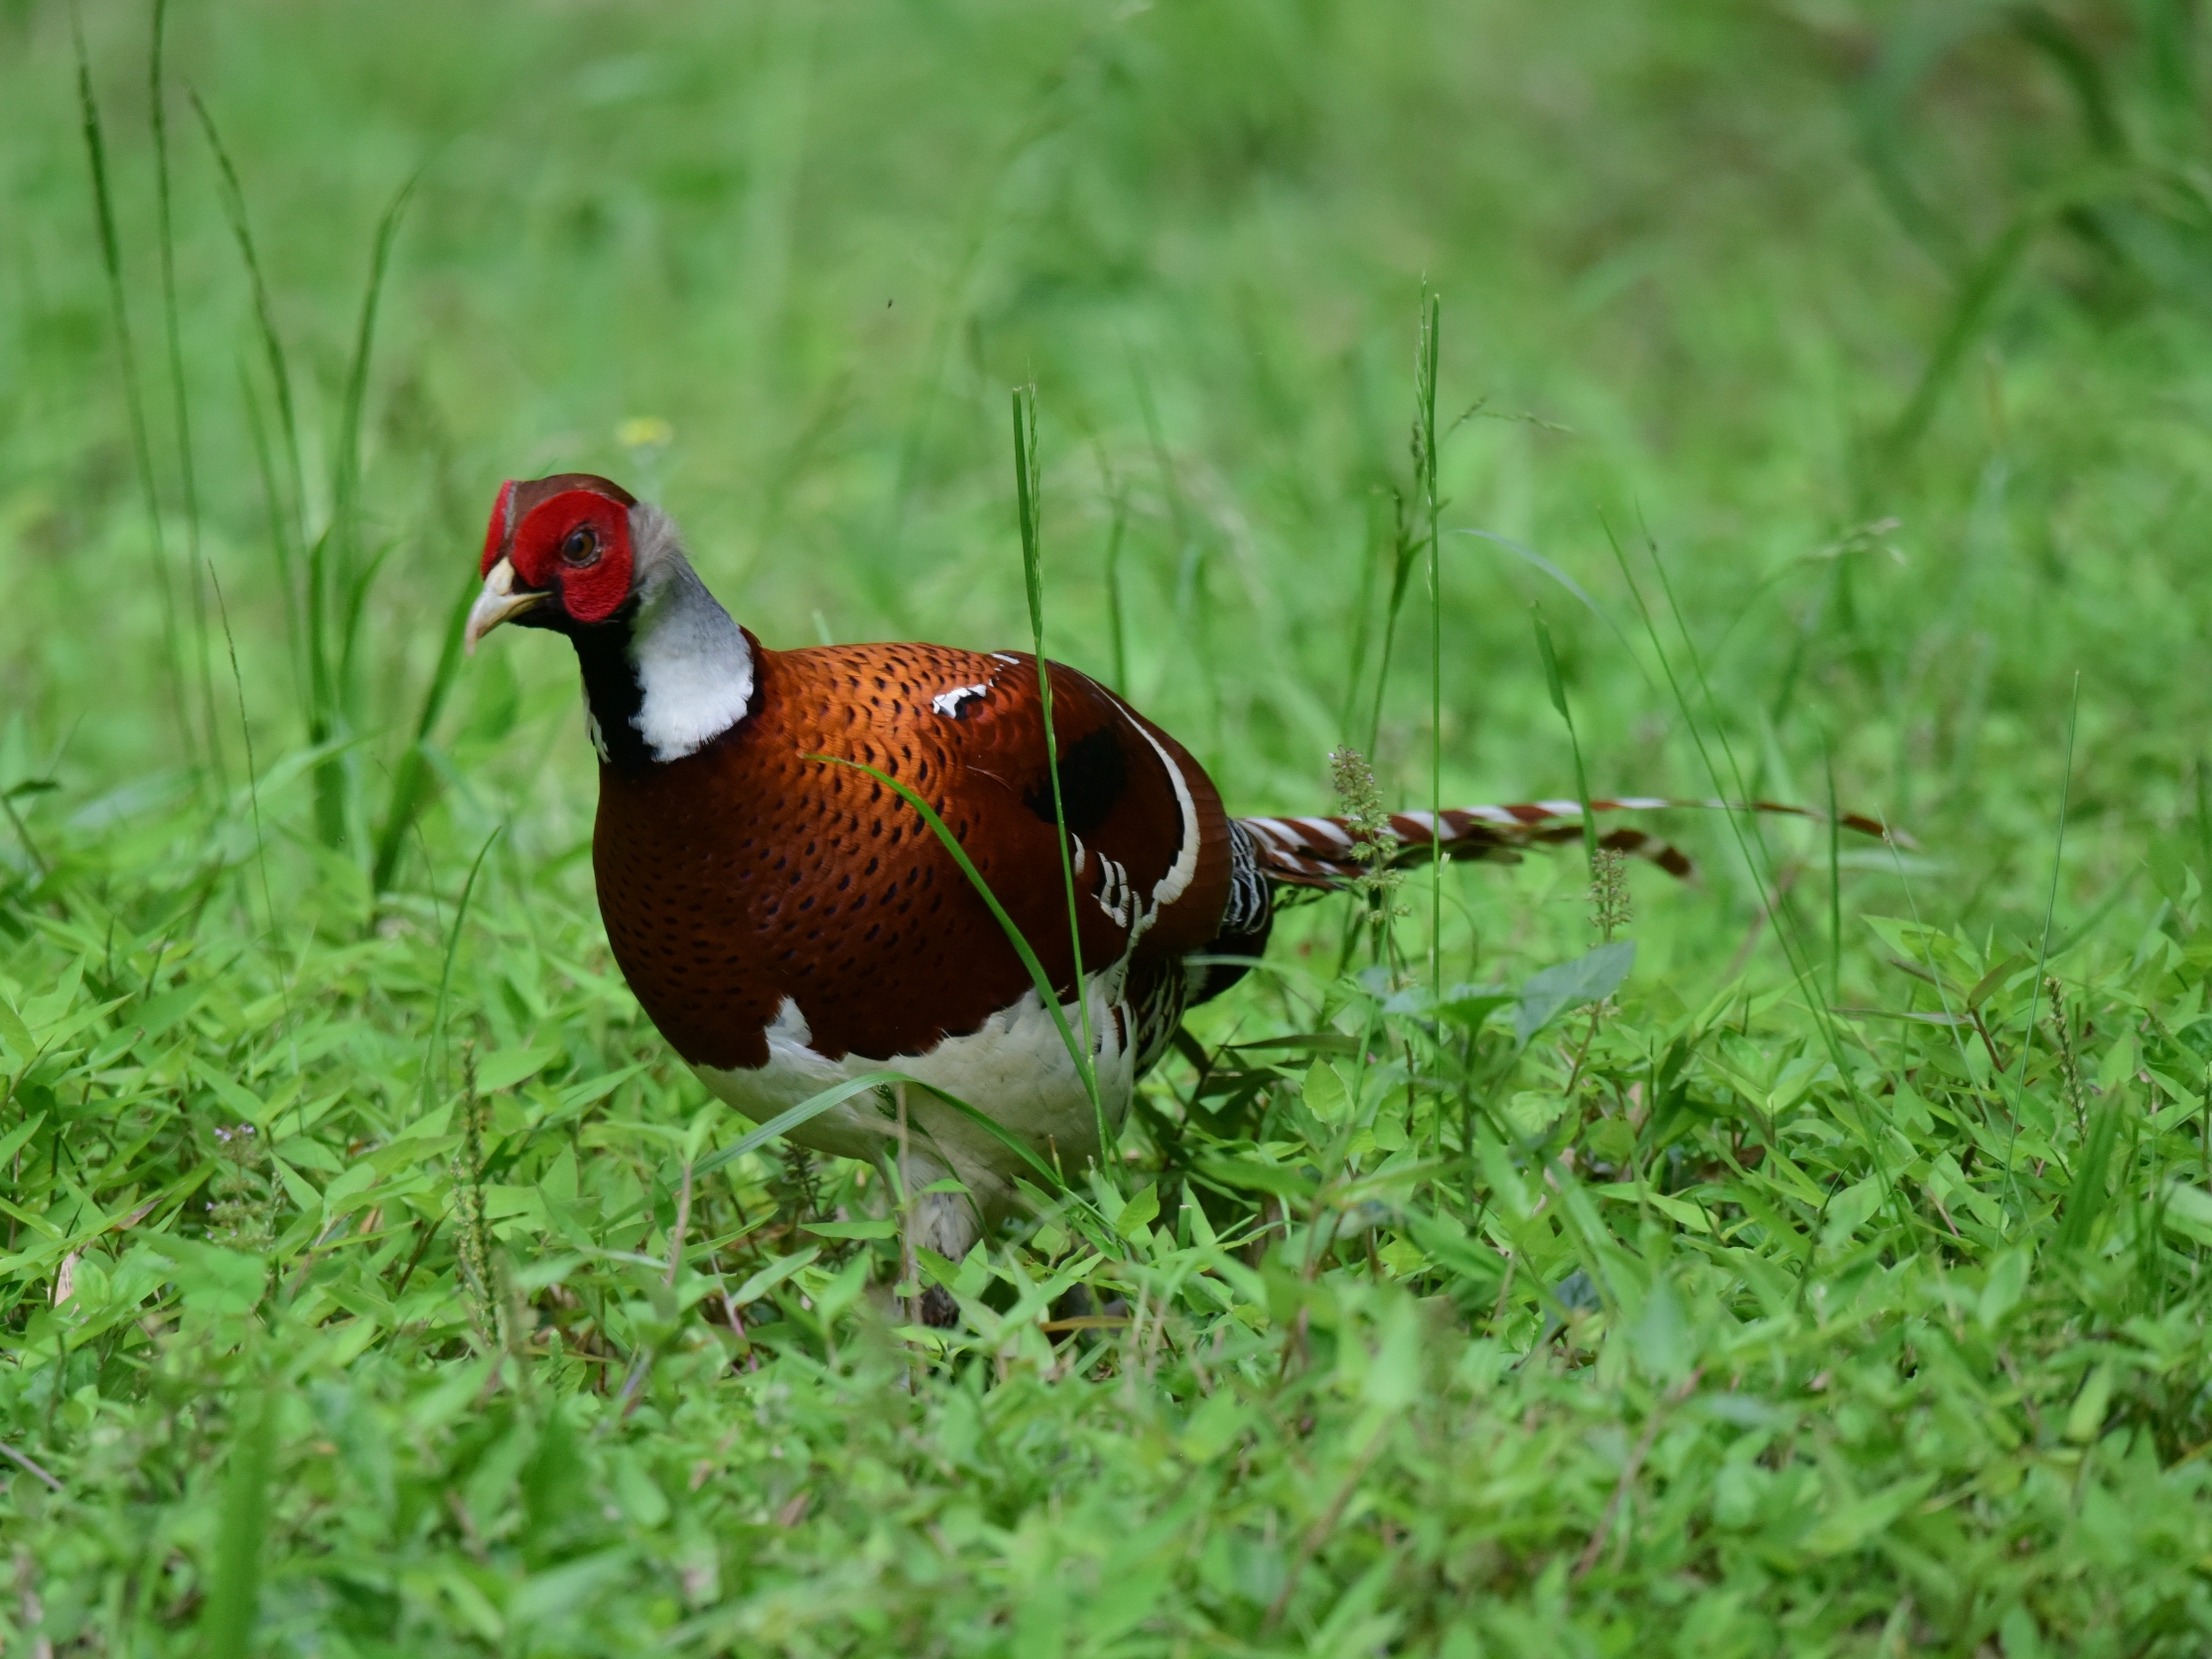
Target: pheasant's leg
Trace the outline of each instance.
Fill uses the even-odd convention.
[[[963,1193],[923,1191],[952,1173],[933,1158],[913,1151],[906,1086],[899,1082],[892,1090],[897,1109],[899,1173],[906,1200],[902,1218],[902,1279],[909,1284],[920,1283],[919,1250],[925,1247],[952,1263],[962,1260],[980,1233]],[[958,1307],[948,1291],[933,1283],[919,1295],[909,1313],[926,1325],[948,1329],[958,1324]]]
[[[900,1173],[908,1200],[903,1226],[903,1241],[908,1281],[919,1282],[919,1250],[925,1248],[948,1261],[961,1262],[981,1235],[973,1201],[964,1192],[922,1191],[949,1174],[935,1160],[912,1154],[901,1161]],[[947,1329],[958,1323],[958,1309],[950,1293],[932,1282],[919,1298],[914,1312],[922,1323]]]

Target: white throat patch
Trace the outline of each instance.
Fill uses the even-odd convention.
[[[693,754],[743,719],[749,710],[756,680],[753,652],[741,629],[704,586],[683,555],[671,521],[655,509],[641,505],[631,512],[632,541],[643,579],[638,613],[631,624],[630,658],[642,700],[631,722],[657,761],[667,762]]]

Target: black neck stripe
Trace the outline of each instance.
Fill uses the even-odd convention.
[[[631,628],[638,605],[633,598],[604,623],[572,626],[566,629],[577,651],[588,704],[608,762],[624,771],[642,771],[657,761],[637,728],[635,718],[642,708],[644,692],[630,656]]]

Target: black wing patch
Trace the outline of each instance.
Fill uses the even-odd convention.
[[[1068,831],[1081,837],[1093,834],[1116,804],[1128,783],[1127,760],[1116,724],[1109,722],[1096,728],[1060,751],[1057,767],[1061,803]],[[1024,795],[1024,804],[1047,825],[1056,819],[1052,785],[1047,777]]]

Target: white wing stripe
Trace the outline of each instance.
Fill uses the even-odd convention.
[[[1181,837],[1175,860],[1152,892],[1152,908],[1156,913],[1181,897],[1194,877],[1198,859],[1200,832],[1194,801],[1182,771],[1166,749],[1126,707],[1122,711],[1134,729],[1151,745],[1169,773],[1175,796],[1181,823]]]

